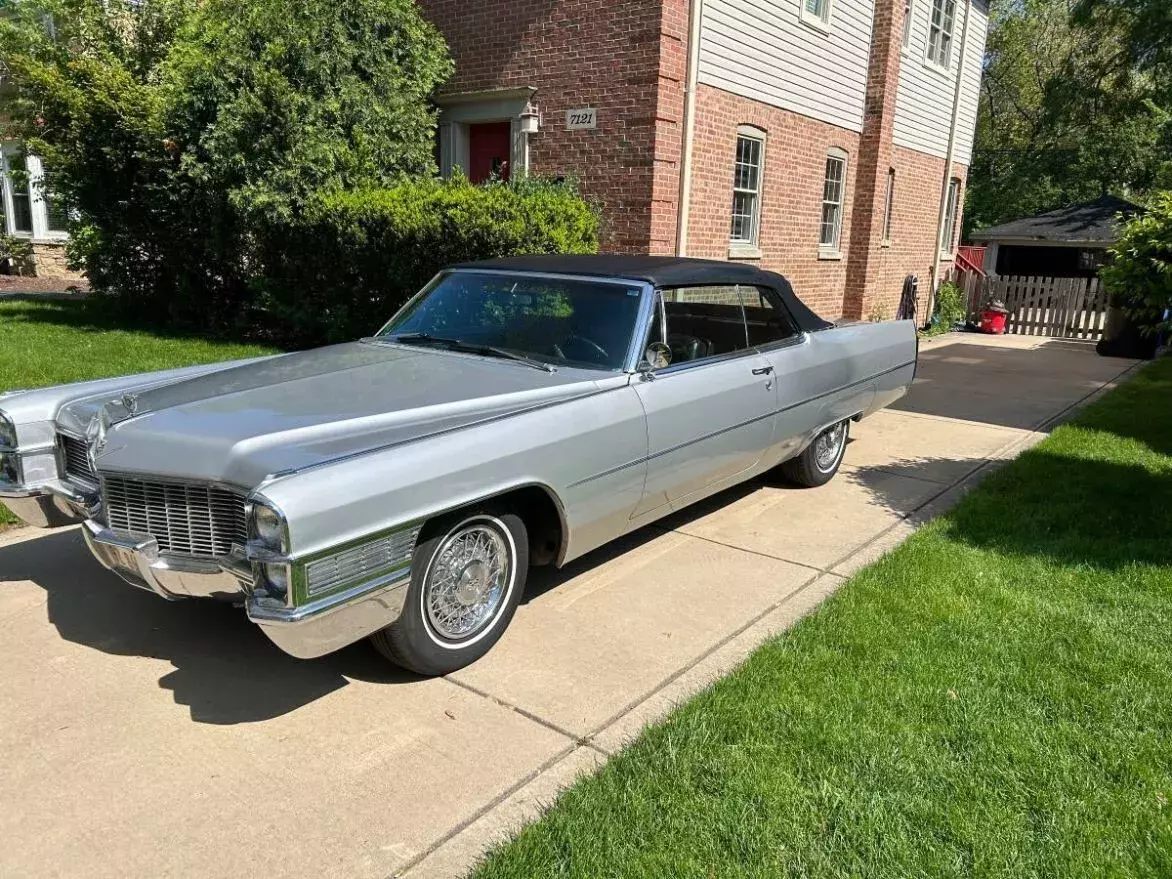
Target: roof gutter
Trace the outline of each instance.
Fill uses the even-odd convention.
[[[971,0],[961,0],[964,7],[964,16],[959,47],[950,126],[941,191],[935,247],[932,257],[931,286],[929,293],[927,320],[931,318],[940,272],[940,256],[944,246],[944,236],[947,214],[947,202],[955,153],[964,73],[971,6]],[[959,203],[957,209],[957,216],[961,215]]]
[[[682,126],[680,169],[679,204],[677,216],[676,255],[682,257],[687,256],[687,234],[690,211],[691,170],[693,155],[695,105],[700,55],[700,41],[703,10],[703,0],[691,0],[689,7],[688,53],[685,85],[685,97]]]
[[[973,241],[1005,244],[1050,247],[1064,247],[1107,248],[1116,243],[1112,240],[1098,239],[1051,239],[1034,237],[988,236],[974,233],[969,236]]]

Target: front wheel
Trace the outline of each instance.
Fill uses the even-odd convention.
[[[487,653],[508,627],[524,589],[528,566],[528,540],[525,525],[519,517],[509,511],[487,508],[448,516],[427,527],[412,556],[412,574],[402,614],[394,624],[370,637],[376,649],[397,664],[422,675],[443,675],[467,666]]]
[[[806,487],[817,487],[829,482],[838,471],[844,455],[849,435],[849,418],[831,426],[819,434],[809,446],[800,455],[783,463],[780,467],[782,473],[788,480]]]

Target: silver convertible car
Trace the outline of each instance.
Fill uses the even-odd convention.
[[[560,565],[684,506],[774,468],[802,487],[831,480],[844,457],[850,424],[903,396],[916,373],[917,341],[911,321],[833,326],[801,304],[785,278],[741,264],[659,257],[548,257],[491,260],[443,270],[375,335],[351,343],[277,356],[68,385],[0,395],[0,500],[30,525],[55,526],[78,521],[97,561],[127,581],[167,599],[201,597],[235,601],[280,649],[300,658],[318,657],[367,637],[392,661],[422,674],[444,674],[486,654],[511,622],[531,565]]]

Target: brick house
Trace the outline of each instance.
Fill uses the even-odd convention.
[[[826,318],[893,316],[906,275],[919,276],[921,319],[929,285],[952,266],[974,133],[988,15],[988,0],[490,0],[416,0],[448,40],[458,68],[439,96],[441,173],[460,165],[473,180],[524,173],[572,177],[603,207],[605,250],[748,260],[788,275],[805,301]]]

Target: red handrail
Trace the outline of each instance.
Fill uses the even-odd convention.
[[[970,246],[957,246],[957,260],[959,267],[985,275],[983,267],[986,247]]]

